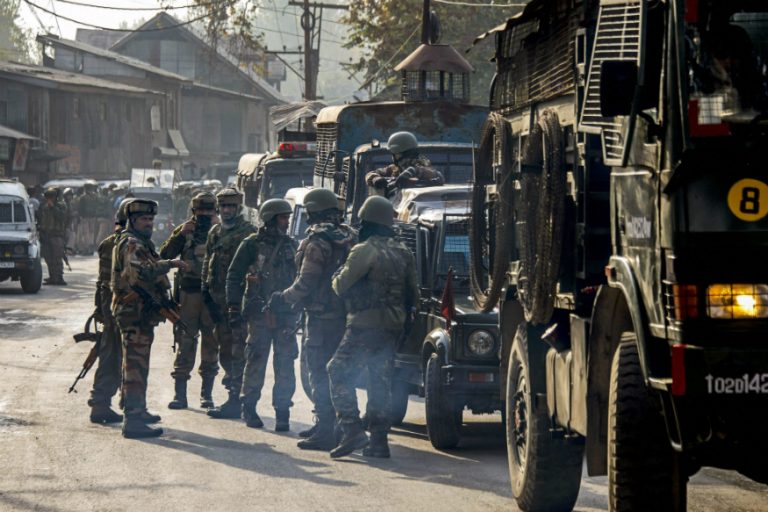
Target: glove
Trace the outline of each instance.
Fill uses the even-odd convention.
[[[375,178],[374,178],[371,183],[374,188],[381,189],[385,189],[387,186],[387,178],[380,176]]]
[[[227,312],[227,316],[229,323],[231,327],[236,329],[242,326],[244,321],[239,308],[230,306]]]

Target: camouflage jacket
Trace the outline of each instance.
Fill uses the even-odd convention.
[[[354,247],[350,253],[345,264],[333,278],[332,286],[335,293],[344,299],[348,309],[347,326],[366,328],[377,328],[398,331],[402,329],[406,318],[406,312],[418,304],[419,295],[414,256],[408,248],[394,238],[374,235]]]
[[[429,160],[421,156],[417,157],[400,160],[397,164],[394,163],[382,168],[376,169],[366,174],[365,180],[367,185],[373,186],[373,182],[377,177],[396,178],[406,170],[411,169],[409,173],[411,176],[412,184],[440,186],[444,184],[444,177],[440,172],[433,168]]]
[[[220,224],[213,226],[208,234],[205,257],[202,272],[203,287],[208,289],[216,302],[224,305],[226,301],[226,279],[228,269],[241,242],[247,237],[257,231],[256,227],[241,216],[238,216],[233,226],[227,228]]]
[[[175,228],[169,237],[160,247],[160,257],[164,259],[173,259],[178,257],[191,265],[191,270],[186,273],[179,269],[180,287],[186,292],[201,292],[201,286],[202,272],[206,250],[207,231],[196,229],[190,233],[182,234],[183,223]]]
[[[258,232],[245,238],[239,246],[227,273],[226,284],[226,300],[228,306],[240,307],[244,317],[249,320],[260,321],[262,311],[274,291],[282,291],[291,285],[296,275],[296,242],[287,235],[277,233],[274,229],[261,228]],[[273,313],[289,317],[290,310],[287,308]],[[277,248],[277,253],[273,254]]]
[[[136,286],[143,289],[160,302],[167,300],[170,284],[166,275],[172,267],[171,261],[160,259],[151,240],[129,229],[122,233],[113,250],[112,265],[112,290],[114,294],[114,300],[113,311],[116,317],[131,315],[131,320],[139,321],[140,319],[155,324],[162,320],[160,316],[156,314],[151,318],[140,318],[143,303],[136,295],[132,287]]]
[[[345,316],[346,310],[343,301],[332,290],[331,283],[334,272],[343,265],[352,247],[357,242],[357,233],[349,226],[330,223],[313,224],[308,230],[308,237],[301,242],[296,257],[296,264],[299,269],[296,280],[283,294],[286,301],[292,304],[301,304],[307,312],[320,318],[339,318]]]
[[[67,208],[63,202],[56,202],[50,207],[46,202],[41,206],[38,212],[38,229],[43,237],[50,236],[65,236],[68,223],[68,219]]]
[[[97,252],[99,260],[98,275],[96,286],[95,305],[104,312],[111,306],[112,298],[111,284],[112,274],[112,260],[114,248],[123,231],[122,230],[112,234],[103,240],[98,247]]]

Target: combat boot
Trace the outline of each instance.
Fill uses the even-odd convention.
[[[300,449],[307,450],[329,451],[336,447],[336,439],[334,433],[334,421],[324,420],[317,423],[315,431],[313,435],[306,439],[300,441],[296,444]]]
[[[144,423],[149,424],[157,423],[161,421],[161,416],[156,414],[151,413],[145,409],[139,415],[139,417]]]
[[[275,429],[276,432],[284,432],[289,431],[290,423],[289,425],[290,415],[290,409],[286,408],[275,409],[276,414]]]
[[[129,416],[126,416],[123,422],[122,431],[123,437],[133,439],[157,437],[163,434],[163,430],[160,428],[154,428],[150,427],[143,421],[139,415],[133,415]]]
[[[302,438],[308,438],[314,435],[318,428],[317,424],[316,424],[311,427],[307,429],[303,430],[298,433],[298,436]]]
[[[247,403],[243,403],[242,408],[242,416],[245,421],[247,426],[251,428],[262,428],[264,424],[259,416],[256,411],[256,404]]]
[[[241,416],[241,404],[238,394],[230,393],[228,400],[220,406],[208,410],[207,415],[216,419],[239,419]]]
[[[187,396],[187,380],[183,378],[175,378],[175,395],[173,400],[169,403],[168,408],[176,410],[181,409],[185,409],[188,407]]]
[[[371,434],[370,442],[367,447],[363,449],[363,455],[367,457],[388,458],[390,457],[390,452],[388,444],[387,433],[386,431],[373,431]]]
[[[202,408],[209,409],[213,408],[214,404],[212,396],[212,392],[215,376],[206,376],[202,378],[201,396],[201,400],[200,404]]]
[[[123,416],[112,410],[109,404],[100,403],[102,404],[94,404],[91,406],[90,421],[93,423],[102,424],[122,422]]]
[[[369,440],[360,422],[358,421],[354,423],[343,423],[342,426],[343,435],[339,445],[330,452],[331,458],[339,458],[350,454],[357,450],[364,448],[368,445]]]

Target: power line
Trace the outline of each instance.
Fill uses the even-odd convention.
[[[421,29],[421,25],[418,25],[411,33],[408,37],[398,49],[384,64],[380,66],[378,70],[372,75],[361,85],[361,89],[363,89],[373,82],[374,79],[396,58],[409,42],[417,32]]]
[[[69,4],[83,7],[87,7],[107,10],[128,11],[162,11],[169,10],[184,9],[214,5],[217,2],[210,2],[198,4],[191,4],[180,6],[150,7],[122,7],[106,5],[101,5],[73,0],[55,0],[61,3]]]
[[[144,29],[133,29],[111,28],[85,22],[68,17],[63,15],[59,15],[54,12],[39,5],[29,0],[23,0],[28,6],[33,7],[58,18],[77,24],[93,28],[118,32],[153,32],[167,30],[191,24],[204,19],[210,16],[209,14],[202,15],[198,17],[182,22],[163,27]],[[237,0],[230,0],[229,5],[231,5]]]
[[[437,3],[458,6],[483,7],[511,8],[516,7],[525,7],[527,3],[496,4],[485,4],[465,2],[460,1],[444,0],[431,0]]]
[[[62,33],[58,17],[55,19],[59,34],[59,37],[62,37]],[[54,1],[52,0],[50,0],[51,9],[55,12],[55,8]]]

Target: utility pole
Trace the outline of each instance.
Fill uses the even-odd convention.
[[[349,10],[347,5],[318,2],[312,2],[308,0],[289,0],[289,5],[304,8],[301,17],[301,26],[304,31],[304,79],[305,85],[304,100],[317,100],[317,82],[320,59],[320,39],[323,9]]]

